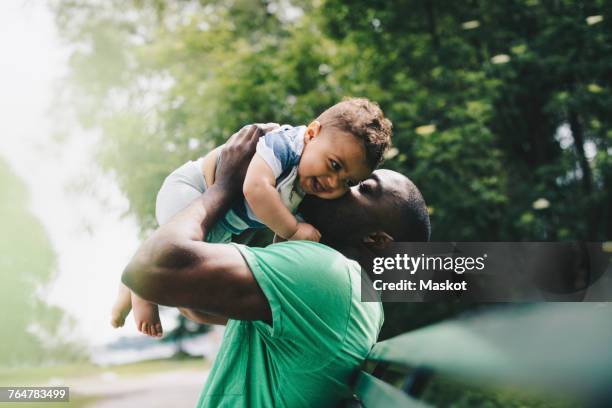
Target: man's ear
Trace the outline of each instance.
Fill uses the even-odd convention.
[[[394,240],[390,235],[383,231],[378,231],[370,234],[363,238],[362,242],[368,247],[379,250],[384,249],[394,241]]]
[[[319,121],[315,120],[308,125],[308,126],[306,131],[304,135],[304,140],[305,144],[306,144],[315,137],[319,135],[321,129],[321,125]]]

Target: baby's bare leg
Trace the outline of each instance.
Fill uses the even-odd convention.
[[[154,337],[161,337],[163,333],[161,322],[159,316],[158,305],[147,301],[139,297],[132,292],[131,297],[131,303],[132,303],[134,319],[138,330],[147,335]]]
[[[159,225],[165,224],[177,213],[186,207],[204,192],[206,188],[206,182],[213,182],[209,178],[214,177],[217,149],[210,152],[202,161],[187,163],[174,171],[166,178],[157,196],[156,205],[156,217]],[[134,319],[138,330],[147,335],[155,337],[161,337],[163,330],[159,316],[158,305],[148,302],[132,293],[131,298]]]
[[[132,307],[131,298],[131,292],[129,288],[122,283],[120,283],[118,294],[117,298],[111,312],[111,325],[115,328],[121,327],[124,325],[125,319],[129,313]]]
[[[207,184],[211,185],[214,181],[214,175],[216,167],[216,159],[220,149],[216,148],[205,156],[203,160],[186,164],[177,169],[167,177],[158,193],[156,203],[156,217],[159,225],[165,224],[177,213],[187,206],[204,192]],[[146,301],[132,293],[131,300],[135,322],[138,330],[147,335],[157,337],[161,336],[163,332],[157,305]]]
[[[213,185],[215,180],[215,175],[217,160],[223,146],[223,145],[217,147],[211,151],[202,158],[202,167],[201,169],[207,186],[209,187]]]

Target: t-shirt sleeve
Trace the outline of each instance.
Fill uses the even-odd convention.
[[[350,314],[352,291],[347,259],[335,250],[320,244],[306,241],[291,241],[260,248],[253,248],[238,246],[259,285],[267,298],[272,312],[272,325],[262,321],[252,323],[270,341],[288,342],[303,357],[299,360],[304,364],[312,358],[312,363],[320,365],[326,357],[333,358],[344,339]]]
[[[259,139],[256,149],[256,153],[269,165],[273,172],[277,180],[285,170],[296,165],[299,161],[300,157],[299,153],[295,150],[293,137],[295,137],[294,132],[290,132],[293,128],[289,126],[285,125],[276,130],[269,132]]]

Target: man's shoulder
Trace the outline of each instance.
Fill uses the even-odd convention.
[[[257,282],[268,300],[272,314],[274,336],[300,337],[296,334],[310,327],[313,330],[319,332],[324,329],[330,331],[324,337],[328,339],[334,338],[334,344],[338,343],[339,336],[343,336],[350,313],[353,296],[352,262],[335,250],[325,245],[304,241],[291,241],[270,245],[264,248],[253,248],[238,246]]]
[[[316,286],[324,282],[328,284],[336,284],[345,283],[350,286],[349,270],[359,267],[357,263],[347,258],[336,250],[326,245],[309,241],[288,241],[269,245],[263,248],[240,247],[251,268],[260,268],[272,270],[277,274],[291,276],[296,284],[301,283],[306,285],[317,283]]]
[[[336,259],[341,262],[349,262],[348,258],[344,257],[339,251],[327,245],[317,242],[302,240],[295,241],[287,241],[271,244],[264,248],[268,251],[284,253],[294,253],[309,257],[315,255],[319,257],[331,258]],[[312,261],[316,261],[316,259],[311,259]]]
[[[302,260],[307,259],[310,264],[318,264],[322,262],[328,262],[333,259],[336,263],[332,264],[327,264],[331,267],[342,265],[347,265],[354,262],[350,260],[333,248],[327,245],[316,242],[308,241],[287,241],[271,244],[265,247],[244,247],[246,250],[266,256],[281,256],[289,263],[296,263],[300,262],[306,265]]]

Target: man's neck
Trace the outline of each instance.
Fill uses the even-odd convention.
[[[363,271],[365,271],[370,279],[373,279],[374,276],[371,269],[371,259],[375,256],[374,252],[373,252],[364,245],[362,245],[358,248],[352,247],[335,248],[347,258],[357,261],[360,265]]]

